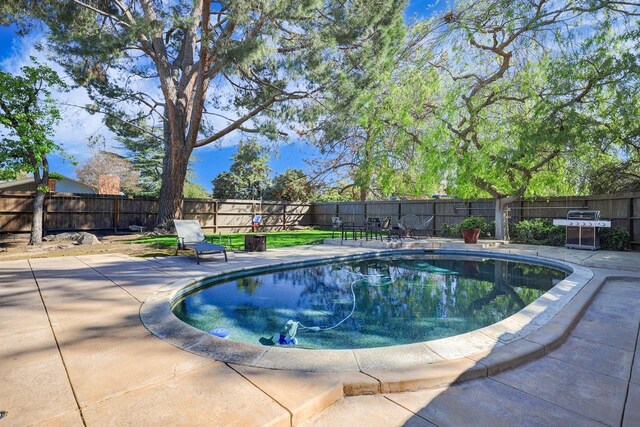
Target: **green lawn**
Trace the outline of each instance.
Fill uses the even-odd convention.
[[[333,232],[324,230],[305,230],[303,231],[287,231],[258,233],[267,235],[267,248],[276,248],[320,243],[326,238],[331,238]],[[219,244],[223,245],[230,249],[235,249],[240,247],[244,247],[244,237],[246,233],[234,233],[232,234],[207,234],[207,241],[213,236],[213,242]],[[133,243],[139,243],[152,245],[161,248],[176,248],[176,236],[145,236],[130,242]]]

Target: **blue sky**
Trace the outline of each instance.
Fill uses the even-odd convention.
[[[101,125],[99,117],[77,117],[77,114],[71,113],[75,118],[66,119],[56,134],[56,138],[63,142],[65,153],[75,159],[78,163],[82,163],[91,153],[86,144],[87,136],[106,133],[106,129]],[[211,180],[222,171],[228,170],[232,162],[230,158],[236,152],[237,146],[232,145],[218,148],[210,147],[204,147],[195,151],[196,160],[193,164],[196,182],[203,185],[207,190],[211,190]],[[280,173],[289,168],[309,169],[304,160],[312,158],[316,152],[314,148],[300,142],[280,144],[271,155],[269,165],[275,174]],[[12,71],[19,67],[20,61],[27,57],[32,46],[31,39],[21,39],[15,36],[13,28],[0,27],[0,69]],[[421,18],[427,16],[437,10],[444,8],[452,0],[411,0],[405,14],[408,20],[414,17]],[[68,160],[59,155],[51,155],[50,162],[52,170],[71,177],[75,176],[75,166]],[[70,93],[69,98],[78,96]]]

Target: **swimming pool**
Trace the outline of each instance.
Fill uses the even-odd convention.
[[[174,300],[172,304],[173,313],[183,321],[203,331],[228,330],[230,340],[251,344],[269,346],[277,342],[279,333],[291,338],[283,329],[290,321],[296,324],[295,339],[297,347],[315,349],[351,349],[389,346],[427,341],[461,334],[498,322],[527,306],[567,276],[567,272],[553,268],[510,260],[485,257],[423,253],[405,253],[361,258],[344,261],[328,261],[295,268],[275,268],[251,274],[243,273],[202,281]]]

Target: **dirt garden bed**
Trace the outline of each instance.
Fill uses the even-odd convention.
[[[172,249],[160,247],[152,244],[130,243],[134,240],[140,238],[140,234],[97,235],[102,244],[90,245],[83,245],[70,241],[53,241],[45,242],[40,246],[28,246],[29,234],[23,234],[6,234],[0,235],[0,261],[24,259],[87,255],[92,254],[121,253],[136,256],[146,257],[151,256],[163,256],[175,253]]]

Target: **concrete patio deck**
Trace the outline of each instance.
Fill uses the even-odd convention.
[[[562,346],[542,349],[535,360],[517,367],[453,385],[434,384],[433,388],[411,392],[345,397],[343,384],[359,384],[366,392],[380,386],[377,380],[360,372],[309,372],[272,370],[221,362],[182,350],[152,335],[139,320],[140,305],[163,287],[187,276],[196,277],[228,269],[313,258],[327,253],[327,246],[309,246],[276,250],[255,254],[231,254],[227,265],[217,255],[207,256],[199,266],[186,257],[142,259],[119,255],[103,255],[0,262],[0,411],[8,412],[0,427],[34,425],[301,425],[547,425],[640,425],[640,358],[637,354],[640,323],[640,254],[505,245],[491,250],[559,259],[593,268],[595,275],[586,288],[571,300],[584,305],[595,298]],[[554,318],[555,323],[573,326],[576,314],[569,305]],[[360,253],[370,249],[342,247],[343,253]],[[468,359],[470,368],[483,361]]]

